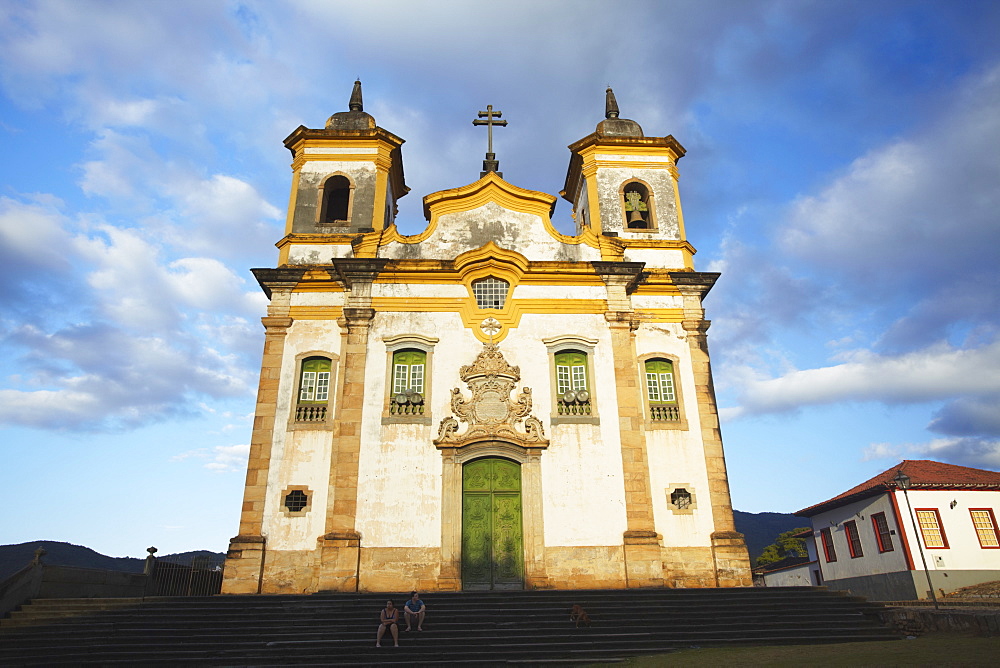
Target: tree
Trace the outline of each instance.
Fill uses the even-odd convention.
[[[793,529],[782,533],[777,538],[774,543],[766,547],[756,561],[756,566],[762,566],[777,562],[786,557],[793,556],[807,556],[808,553],[806,547],[805,540],[800,538],[794,538],[794,534],[812,530],[807,527]]]

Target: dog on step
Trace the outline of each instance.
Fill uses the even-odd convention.
[[[570,621],[574,622],[577,629],[582,624],[590,628],[591,624],[591,619],[586,610],[580,605],[577,604],[572,606],[570,614]]]

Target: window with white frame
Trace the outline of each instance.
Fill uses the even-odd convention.
[[[491,276],[472,283],[473,293],[480,309],[503,309],[509,289],[509,282]]]
[[[591,395],[588,380],[588,358],[585,352],[574,350],[558,352],[554,356],[556,375],[557,409],[559,415],[589,415],[591,411]]]
[[[675,387],[674,365],[671,360],[657,358],[647,360],[644,365],[647,399],[649,407],[649,418],[654,421],[680,421],[680,414]]]
[[[424,415],[425,376],[427,353],[421,350],[408,349],[394,352],[392,358],[392,390],[390,400],[390,415]]]
[[[970,509],[971,517],[981,548],[988,549],[995,549],[1000,548],[1000,538],[995,516],[992,508],[982,508],[978,509]]]
[[[949,547],[946,535],[941,522],[940,515],[937,509],[915,509],[918,523],[923,539],[925,547],[931,549],[944,549]]]
[[[327,405],[329,401],[332,362],[329,358],[321,357],[309,357],[302,360],[299,377],[299,386],[296,410],[296,422],[322,422],[326,420],[327,414]]]

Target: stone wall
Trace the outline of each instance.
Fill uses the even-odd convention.
[[[919,635],[929,632],[954,632],[991,637],[1000,636],[1000,610],[996,609],[977,610],[973,609],[946,609],[938,610],[922,608],[888,608],[880,613],[883,622],[907,635]]]

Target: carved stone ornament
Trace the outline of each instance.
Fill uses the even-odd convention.
[[[519,367],[508,364],[496,344],[484,343],[483,348],[473,364],[461,366],[460,376],[472,393],[471,399],[466,400],[461,389],[455,387],[451,392],[451,406],[454,416],[445,417],[440,423],[438,437],[432,442],[439,447],[457,447],[486,440],[503,440],[534,448],[548,447],[541,421],[530,414],[532,407],[531,388],[524,387],[514,401],[510,397],[520,379]],[[469,426],[463,433],[459,433],[460,421]],[[517,427],[523,422],[523,432]]]

